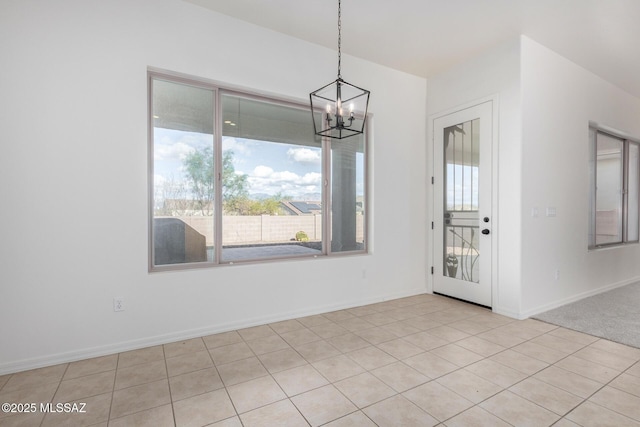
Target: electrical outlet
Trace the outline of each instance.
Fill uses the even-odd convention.
[[[560,274],[559,270],[557,269],[555,270],[554,271],[554,276],[555,280],[559,280]]]
[[[114,298],[113,301],[113,306],[114,312],[124,311],[124,303],[122,298]]]

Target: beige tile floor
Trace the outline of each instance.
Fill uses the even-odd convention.
[[[640,426],[640,350],[533,320],[516,321],[468,304],[433,295],[422,295],[265,325],[133,351],[13,374],[0,377],[0,403],[85,403],[85,413],[58,413],[0,414],[0,426],[279,426],[536,426]]]

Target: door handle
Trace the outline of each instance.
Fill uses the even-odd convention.
[[[486,235],[490,234],[490,230],[488,229],[484,229],[480,232],[485,235]]]

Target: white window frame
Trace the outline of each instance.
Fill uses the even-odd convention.
[[[309,110],[309,104],[303,101],[289,99],[223,84],[210,80],[168,71],[149,68],[147,72],[148,130],[148,238],[148,268],[150,272],[179,270],[237,264],[258,263],[272,261],[283,261],[302,258],[307,259],[320,257],[316,255],[296,255],[233,261],[222,261],[222,183],[220,176],[222,169],[222,131],[214,131],[213,151],[216,171],[214,213],[212,220],[214,229],[214,255],[211,261],[192,262],[156,265],[154,251],[154,140],[153,95],[152,86],[153,80],[157,79],[212,90],[215,98],[214,107],[214,129],[221,129],[223,121],[221,103],[222,95],[234,95],[300,109]],[[332,218],[331,195],[331,139],[327,137],[322,138],[322,165],[321,169],[323,186],[322,197],[322,246],[321,257],[360,255],[369,253],[369,210],[370,204],[369,165],[371,153],[370,147],[371,121],[371,114],[368,114],[364,137],[364,190],[363,249],[337,252],[331,250],[331,222]],[[313,123],[310,115],[309,122]]]
[[[631,137],[625,133],[604,125],[593,122],[589,122],[589,167],[590,177],[589,192],[590,196],[589,217],[588,249],[591,250],[622,246],[629,244],[634,244],[639,242],[638,236],[635,238],[629,238],[629,231],[630,225],[629,215],[630,207],[629,203],[630,197],[629,191],[630,185],[629,179],[630,163],[629,148],[632,144],[640,151],[640,140]],[[620,219],[622,228],[621,239],[614,242],[597,244],[596,239],[597,227],[596,223],[597,201],[598,194],[597,185],[597,153],[598,135],[604,135],[621,141],[623,146],[622,170],[621,209]],[[635,183],[636,192],[640,192],[640,183]],[[640,157],[636,166],[636,170],[640,172]],[[640,202],[639,206],[635,206],[636,212],[640,212]],[[640,194],[636,194],[636,200],[640,201]],[[635,224],[636,230],[640,227],[640,224]]]

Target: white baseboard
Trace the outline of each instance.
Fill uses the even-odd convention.
[[[501,315],[515,319],[520,320],[527,319],[521,315],[521,313],[499,307],[494,305],[492,308],[493,313]]]
[[[640,281],[640,277],[635,277],[633,278],[603,286],[599,288],[588,291],[560,300],[533,308],[522,313],[520,318],[525,319],[536,315],[559,307],[579,300],[605,292]]]
[[[416,288],[408,291],[387,294],[370,298],[366,298],[356,301],[344,302],[300,310],[296,310],[285,313],[279,313],[274,315],[214,325],[212,326],[163,334],[150,337],[116,343],[43,356],[0,364],[0,375],[9,374],[49,366],[97,357],[164,344],[194,338],[255,326],[324,313],[406,297],[422,294],[426,293],[424,288]]]

